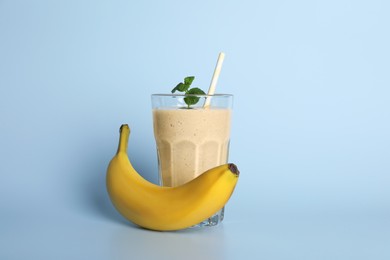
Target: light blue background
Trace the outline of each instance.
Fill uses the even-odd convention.
[[[390,259],[390,17],[390,3],[384,0],[358,1],[347,0],[315,1],[103,1],[0,1],[0,259],[359,259]],[[127,122],[132,128],[129,155],[138,171],[150,181],[157,182],[157,167],[149,94],[167,92],[186,76],[195,75],[194,85],[207,89],[219,51],[224,51],[226,56],[217,91],[235,94],[235,103],[230,160],[238,165],[242,173],[236,191],[227,206],[224,224],[216,228],[165,233],[142,230],[125,221],[112,207],[105,190],[105,173],[107,165],[117,148],[119,125]]]

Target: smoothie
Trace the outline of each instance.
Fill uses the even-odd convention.
[[[160,181],[163,186],[168,186],[172,187],[180,185],[193,179],[205,171],[216,166],[227,163],[230,135],[231,109],[218,108],[170,109],[153,109],[153,113],[154,133],[158,152],[160,172]]]

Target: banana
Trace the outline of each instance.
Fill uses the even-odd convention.
[[[107,171],[106,180],[107,190],[110,198],[114,206],[125,218],[142,227],[148,229],[162,231],[169,231],[183,229],[193,226],[213,215],[225,205],[231,196],[238,180],[239,172],[236,166],[232,163],[219,166],[209,170],[200,175],[191,181],[178,187],[162,187],[149,182],[139,175],[132,165],[127,154],[127,148],[130,131],[129,125],[123,124],[120,129],[120,139],[117,153],[110,162]]]

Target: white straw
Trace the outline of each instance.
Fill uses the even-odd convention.
[[[223,52],[220,52],[214,72],[209,89],[207,94],[209,95],[213,95],[215,92],[216,87],[217,83],[221,70],[223,62],[225,55]],[[204,107],[205,108],[209,107],[211,101],[211,97],[207,97],[205,102]]]

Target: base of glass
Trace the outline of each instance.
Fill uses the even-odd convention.
[[[204,227],[209,227],[216,226],[222,222],[224,218],[224,207],[216,213],[214,215],[207,219],[203,221],[196,225],[192,226],[193,228]]]

